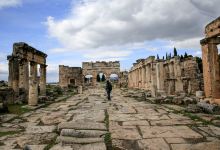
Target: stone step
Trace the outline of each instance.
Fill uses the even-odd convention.
[[[93,143],[104,142],[104,138],[79,138],[64,136],[59,136],[56,141],[57,143],[61,143],[60,142],[65,145],[78,144],[89,144]]]
[[[106,131],[90,130],[83,130],[67,129],[62,129],[60,135],[64,136],[68,136],[80,138],[84,138],[95,137],[100,137],[104,136],[107,132]]]
[[[105,124],[103,123],[87,122],[67,122],[63,123],[60,123],[58,126],[58,131],[61,131],[63,129],[69,129],[84,130],[100,130],[105,131],[107,130]]]

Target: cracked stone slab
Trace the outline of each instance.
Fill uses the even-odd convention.
[[[64,123],[60,123],[58,126],[58,130],[65,129],[69,129],[84,130],[105,130],[103,131],[107,130],[105,125],[104,123],[88,122],[66,122]]]
[[[57,144],[53,146],[50,150],[72,150],[74,149],[70,146],[66,146],[59,144]]]
[[[143,138],[149,138],[164,137],[183,138],[191,138],[198,139],[203,138],[203,136],[189,128],[190,127],[184,126],[140,126],[141,133],[143,134]]]
[[[67,129],[63,129],[62,128],[61,133],[60,135],[64,136],[68,136],[80,138],[95,137],[100,137],[104,136],[107,132],[108,131],[91,130],[83,130]]]
[[[138,140],[138,145],[140,149],[144,149],[157,150],[170,150],[169,145],[165,142],[163,138],[154,138],[152,139],[148,139]]]
[[[24,149],[37,150],[44,150],[44,148],[48,145],[42,144],[44,145],[26,145]]]
[[[212,125],[208,125],[210,126],[200,127],[198,128],[205,132],[213,136],[217,136],[220,137],[220,128]]]
[[[187,143],[187,141],[185,139],[181,138],[166,138],[164,139],[168,142],[166,143],[173,144],[178,144]]]
[[[56,126],[52,125],[53,126],[28,126],[26,129],[26,133],[47,133],[52,132],[56,130]]]
[[[57,143],[61,142],[63,144],[68,144],[66,145],[71,144],[88,144],[100,142],[104,142],[104,139],[102,138],[79,138],[71,137],[63,136],[59,136],[56,141]]]
[[[135,121],[126,121],[122,123],[124,127],[125,126],[149,126],[149,122],[145,120],[139,120]]]
[[[164,120],[150,121],[151,125],[156,126],[161,126],[176,125],[182,125],[193,124],[194,122],[194,121],[189,119],[185,120],[181,119],[171,119],[167,120]]]
[[[141,139],[141,137],[136,127],[137,126],[120,126],[117,128],[110,128],[111,135],[112,139],[116,139],[131,140],[136,140]]]
[[[220,141],[218,140],[210,142],[206,142],[195,144],[171,144],[172,150],[219,150],[220,148]]]
[[[79,150],[106,150],[106,147],[104,142],[100,143],[95,143],[82,145],[77,149]],[[73,148],[74,150],[74,147]]]

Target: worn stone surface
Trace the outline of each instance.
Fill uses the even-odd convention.
[[[163,138],[154,138],[152,139],[147,139],[139,140],[138,143],[140,149],[144,149],[157,150],[170,150],[169,145],[165,142]]]
[[[202,135],[199,134],[194,131],[193,130],[186,126],[178,126],[172,127],[174,126],[140,126],[140,129],[143,135],[143,138],[147,138],[162,137],[167,137],[184,138],[194,138],[194,139],[198,138],[202,138]]]
[[[220,135],[220,128],[212,125],[204,125],[200,120],[192,120],[187,116],[180,113],[175,113],[172,108],[166,105],[152,104],[147,101],[140,101],[140,98],[128,97],[126,93],[119,89],[113,89],[112,97],[112,101],[106,101],[106,97],[104,94],[104,89],[98,88],[92,88],[80,94],[73,96],[65,101],[56,102],[44,108],[40,108],[24,114],[15,119],[9,117],[8,121],[0,124],[0,128],[3,131],[13,131],[14,133],[0,137],[0,149],[22,149],[27,145],[35,147],[39,146],[39,148],[52,143],[56,141],[51,149],[54,150],[66,150],[75,149],[88,150],[92,149],[97,150],[102,150],[106,149],[106,145],[104,143],[105,136],[110,132],[112,141],[112,147],[116,149],[133,149],[137,150],[146,149],[178,149],[189,149],[189,147],[204,149],[209,146],[215,150],[218,145],[216,140],[218,140]],[[201,114],[192,114],[200,116],[208,121],[218,120],[219,115],[207,114],[206,115],[199,113]],[[106,127],[106,123],[108,123],[108,128]],[[129,92],[130,88],[126,90]]]

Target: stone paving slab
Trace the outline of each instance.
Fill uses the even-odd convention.
[[[63,136],[59,136],[56,141],[57,143],[61,142],[63,144],[67,144],[65,145],[72,144],[88,144],[100,142],[104,142],[104,139],[102,138],[79,138],[71,137]]]
[[[136,121],[126,121],[121,124],[124,126],[149,126],[149,122],[145,120],[138,120]]]
[[[211,142],[206,142],[195,144],[171,144],[172,150],[219,150],[220,148],[220,141],[215,141]]]
[[[216,136],[220,137],[220,128],[212,125],[207,125],[209,126],[199,127],[199,129],[200,129],[206,133],[212,136]]]
[[[143,138],[148,138],[165,137],[182,138],[189,138],[198,139],[203,138],[203,136],[194,131],[188,127],[186,126],[140,126],[140,129],[143,135]]]
[[[103,131],[107,130],[105,125],[104,123],[90,122],[63,122],[65,123],[60,123],[58,126],[58,130],[65,129],[69,129],[84,130],[103,130]]]
[[[166,138],[164,139],[168,142],[166,143],[172,144],[176,144],[187,143],[187,141],[183,138]]]
[[[138,143],[139,149],[143,149],[156,150],[170,150],[169,145],[165,142],[163,138],[151,138],[153,139],[148,139],[138,140]]]
[[[76,150],[106,150],[106,147],[104,142],[100,143],[98,143],[86,144],[81,146]]]
[[[56,130],[56,126],[52,125],[53,126],[28,126],[26,129],[26,133],[45,133],[52,132]]]
[[[136,140],[141,139],[141,137],[136,127],[137,126],[122,126],[115,128],[111,128],[110,130],[112,139],[120,139],[129,140],[133,139],[131,140]]]
[[[153,126],[164,126],[177,125],[181,125],[194,124],[195,122],[194,121],[189,119],[185,120],[181,119],[171,119],[167,120],[164,120],[150,121],[150,124]]]
[[[92,130],[83,130],[67,129],[62,129],[60,135],[64,136],[68,136],[81,138],[92,137],[100,137],[104,136],[107,132],[106,131]]]

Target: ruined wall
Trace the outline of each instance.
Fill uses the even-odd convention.
[[[79,86],[83,84],[83,80],[82,69],[81,67],[72,67],[61,65],[59,65],[59,85],[63,88],[68,87],[70,85],[75,86]]]
[[[106,77],[107,81],[109,79],[111,74],[117,74],[119,77],[120,71],[120,62],[118,61],[112,61],[108,62],[102,61],[101,62],[97,61],[98,62],[83,62],[82,64],[83,72],[83,76],[90,75],[94,76],[93,77],[92,80],[92,84],[96,86],[97,76],[99,73],[104,73]]]
[[[218,49],[217,45],[220,44],[220,17],[210,23],[205,27],[205,37],[204,39],[200,41],[202,49],[203,69],[204,82],[204,86],[205,96],[214,99],[210,101],[212,102],[213,101],[220,104],[220,65],[219,60]]]
[[[124,87],[124,88],[128,87],[128,71],[122,71],[121,73],[120,71],[119,80],[119,85],[120,87]]]
[[[191,58],[182,59],[182,60],[178,57],[173,58],[169,60],[155,60],[155,57],[151,56],[146,59],[140,59],[136,61],[137,62],[133,64],[133,66],[129,72],[128,79],[128,86],[132,88],[138,88],[147,90],[151,91],[152,95],[153,96],[157,96],[166,94],[167,95],[172,95],[184,92],[184,93],[191,94],[195,94],[195,92],[201,88],[200,83],[201,85],[201,76],[199,76],[200,73],[197,62],[196,63],[196,58],[190,57]]]

